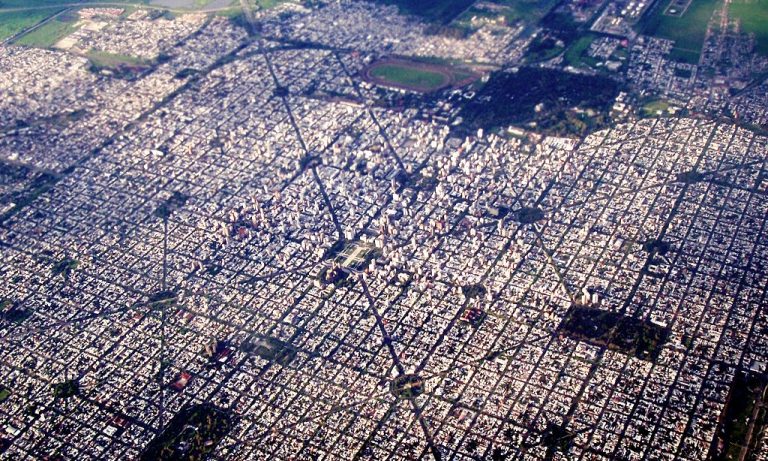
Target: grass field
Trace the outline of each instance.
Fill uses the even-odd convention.
[[[590,45],[598,36],[590,34],[585,34],[577,40],[566,50],[564,58],[568,64],[574,67],[580,67],[582,64],[590,66],[595,65],[595,60],[587,55],[586,52]]]
[[[565,44],[555,36],[549,33],[541,33],[531,43],[526,52],[526,62],[531,63],[539,62],[548,60],[560,55],[565,50]]]
[[[94,65],[105,68],[113,68],[127,65],[132,66],[138,66],[149,65],[150,63],[143,59],[132,56],[116,54],[100,51],[91,51],[87,56]]]
[[[558,0],[498,0],[494,2],[509,8],[509,12],[505,14],[509,22],[520,19],[534,23],[536,23],[548,13],[554,6]]]
[[[447,76],[438,72],[411,67],[395,63],[383,64],[372,69],[370,75],[374,77],[385,81],[397,86],[412,87],[417,88],[423,91],[428,91],[436,89],[449,83]]]
[[[431,21],[447,24],[459,15],[474,3],[474,0],[375,0],[379,3],[393,5],[397,6],[401,12],[418,16]]]
[[[0,402],[7,400],[7,398],[11,395],[11,391],[3,386],[0,386]]]
[[[670,106],[668,102],[662,99],[654,99],[646,102],[642,107],[641,112],[644,117],[657,117],[666,113]]]
[[[130,79],[134,78],[150,68],[153,63],[144,59],[139,58],[132,56],[109,53],[101,51],[90,51],[87,55],[90,62],[91,70],[95,72],[109,71],[114,76],[118,78]]]
[[[61,10],[46,9],[48,10],[29,12],[12,12],[0,13],[0,40],[10,37],[38,23],[51,15],[56,13]]]
[[[209,454],[234,425],[234,419],[227,410],[220,409],[209,404],[199,404],[182,408],[171,420],[160,435],[156,437],[146,446],[139,459],[143,461],[188,460],[203,460]]]
[[[511,24],[517,21],[521,20],[531,24],[537,24],[549,11],[556,4],[556,0],[498,0],[493,2],[494,8],[486,8],[475,5],[471,7],[458,17],[453,24],[458,23],[465,24],[469,23],[472,17],[494,19],[499,16],[503,16],[507,24]]]
[[[757,51],[764,55],[768,55],[768,0],[732,0],[729,6],[729,15],[740,20],[742,31],[755,34],[757,42]]]
[[[646,15],[638,24],[643,34],[676,41],[670,57],[677,60],[694,63],[698,61],[701,50],[705,37],[708,23],[715,9],[721,5],[722,0],[694,0],[685,12],[682,17],[664,15],[670,0],[665,0],[655,8],[648,11]]]
[[[68,12],[63,15],[56,18],[37,29],[19,38],[15,43],[21,45],[44,48],[48,48],[52,46],[64,37],[72,33],[78,29],[76,12],[71,14]]]
[[[290,0],[252,0],[252,4],[256,7],[262,9],[269,9],[286,2]]]

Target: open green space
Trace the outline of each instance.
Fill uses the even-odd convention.
[[[454,23],[469,24],[472,18],[494,20],[500,16],[504,18],[506,24],[512,24],[518,21],[524,21],[530,24],[537,24],[551,9],[556,4],[556,0],[498,0],[491,3],[480,4],[476,4],[467,9],[460,16],[456,18]]]
[[[574,67],[584,67],[582,66],[595,67],[598,63],[598,61],[587,54],[587,51],[592,43],[597,37],[595,34],[585,34],[572,43],[565,52],[564,59],[567,64]]]
[[[579,23],[570,11],[555,7],[541,19],[540,24],[545,30],[549,34],[556,37],[561,40],[568,46],[581,35],[581,23]]]
[[[644,103],[641,108],[641,114],[645,117],[655,117],[665,114],[671,105],[664,99],[653,99]]]
[[[227,0],[149,0],[149,4],[163,7],[187,9],[200,9],[210,5],[217,6],[227,6],[232,2]]]
[[[46,10],[23,12],[0,12],[0,40],[8,38],[42,21],[51,15],[56,13],[61,10],[46,9]]]
[[[296,358],[298,352],[295,347],[290,344],[275,337],[259,336],[252,340],[245,343],[242,348],[244,352],[252,353],[266,360],[276,362],[282,366],[286,366]]]
[[[397,86],[410,87],[414,87],[424,91],[428,91],[436,89],[449,83],[448,79],[445,75],[438,72],[420,68],[411,67],[406,65],[395,63],[386,63],[373,68],[370,75],[374,77]]]
[[[765,386],[764,378],[751,374],[747,376],[742,373],[737,373],[732,384],[727,401],[722,413],[719,427],[717,432],[718,450],[709,458],[715,461],[722,461],[751,460],[756,459],[759,449],[759,440],[766,423],[766,402],[764,394]]]
[[[77,22],[77,14],[68,12],[46,23],[46,24],[20,37],[15,43],[21,45],[44,48],[48,48],[52,46],[60,40],[78,29]]]
[[[253,5],[257,8],[264,9],[269,9],[279,5],[283,3],[289,2],[291,0],[251,0]]]
[[[768,0],[732,0],[729,6],[729,16],[738,19],[741,24],[741,31],[754,34],[757,42],[756,48],[758,52],[764,55],[768,55]]]
[[[669,329],[661,327],[648,321],[622,315],[618,313],[589,307],[575,305],[570,308],[558,329],[559,332],[579,341],[584,341],[590,344],[601,346],[646,360],[654,360],[658,355],[663,344],[669,336]]]
[[[721,4],[722,0],[696,0],[692,2],[682,16],[671,16],[664,13],[672,0],[665,0],[660,2],[646,12],[645,16],[638,23],[638,27],[641,33],[660,38],[674,40],[675,45],[671,53],[672,58],[680,61],[694,63],[698,60],[705,37],[708,23],[714,12]]]
[[[473,4],[475,0],[377,0],[379,3],[397,6],[402,13],[419,16],[427,20],[447,24],[459,15]]]
[[[544,219],[545,217],[544,211],[537,207],[523,207],[519,209],[514,211],[515,219],[522,224],[533,224]]]
[[[493,21],[502,16],[506,19],[508,10],[507,8],[497,9],[480,8],[476,6],[472,6],[454,20],[452,24],[467,27],[471,25],[472,19],[485,20],[489,20]]]
[[[52,270],[52,274],[55,276],[63,274],[68,275],[74,270],[78,267],[79,263],[76,259],[65,257],[59,261],[53,266]]]
[[[14,323],[21,323],[32,315],[30,311],[21,308],[10,299],[2,299],[0,302],[0,325]],[[2,389],[1,385],[0,389]]]
[[[174,191],[172,195],[161,204],[155,211],[155,215],[162,218],[167,219],[176,211],[184,206],[189,199],[189,196],[178,191]],[[145,61],[137,60],[141,63],[147,64]]]
[[[79,394],[80,390],[78,382],[74,380],[68,380],[63,382],[53,384],[52,389],[53,395],[55,399],[67,399],[75,396]]]
[[[422,393],[424,389],[424,380],[417,375],[409,374],[405,374],[397,377],[390,382],[390,390],[393,395],[400,399],[413,399]]]
[[[9,398],[8,397],[12,394],[11,393],[10,389],[9,389],[4,386],[0,385],[0,403],[1,403]]]
[[[576,437],[575,433],[568,430],[562,425],[560,425],[549,422],[542,434],[542,437],[539,443],[546,449],[546,459],[554,459],[556,451],[564,454],[568,453],[573,442]]]
[[[100,51],[90,51],[87,56],[92,63],[97,66],[107,68],[114,68],[127,65],[134,66],[147,65],[151,63],[143,59],[132,56],[111,53]]]
[[[536,23],[540,20],[557,4],[557,0],[496,0],[494,3],[505,6],[508,11],[504,13],[509,23],[515,20],[524,20],[532,23]]]
[[[564,42],[557,37],[546,32],[542,32],[533,40],[526,51],[525,62],[532,63],[546,61],[555,57],[561,54],[565,48]]]
[[[143,461],[156,461],[160,460],[189,461],[205,459],[227,433],[232,429],[234,422],[229,412],[209,404],[199,404],[184,408],[177,413],[168,424],[163,432],[149,443],[139,458]]]
[[[564,136],[585,134],[593,130],[602,128],[610,123],[610,110],[620,87],[615,81],[605,77],[576,74],[550,69],[524,67],[515,72],[495,72],[473,100],[466,102],[460,113],[464,120],[462,127],[473,131],[479,128],[487,130],[526,125],[531,126],[544,133]]]

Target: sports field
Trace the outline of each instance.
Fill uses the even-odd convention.
[[[463,86],[477,79],[480,75],[469,69],[449,63],[444,63],[391,57],[375,62],[365,69],[363,74],[370,82],[380,85],[405,89],[420,92],[430,92],[450,86]]]
[[[732,0],[729,6],[729,15],[734,18],[739,20],[741,24],[741,31],[755,34],[757,42],[757,51],[764,55],[768,55],[768,0]]]
[[[370,75],[396,85],[403,86],[420,88],[426,91],[436,89],[448,83],[449,79],[446,75],[436,72],[412,67],[395,63],[390,64],[383,64],[372,69]]]
[[[681,16],[672,16],[664,13],[672,0],[665,0],[648,12],[645,17],[638,24],[644,34],[676,41],[672,53],[672,57],[680,61],[697,63],[706,34],[708,23],[716,8],[721,5],[722,0],[694,0]]]
[[[666,113],[670,106],[670,105],[666,100],[660,99],[652,99],[643,104],[641,110],[641,114],[645,117],[657,117]]]

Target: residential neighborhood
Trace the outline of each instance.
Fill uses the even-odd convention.
[[[0,45],[0,437],[0,460],[190,459],[243,460],[545,460],[768,459],[765,419],[768,352],[768,163],[767,58],[756,52],[756,38],[740,31],[737,20],[707,33],[698,62],[675,60],[675,41],[637,33],[633,27],[654,3],[559,2],[552,12],[573,15],[588,34],[603,33],[583,47],[581,68],[564,55],[531,59],[531,47],[546,47],[546,31],[529,20],[474,19],[463,35],[453,35],[391,4],[338,0],[280,4],[257,9],[247,2],[182,13],[147,5],[67,7],[71,31],[48,46],[25,46],[23,38]],[[523,69],[565,73],[560,95],[526,107],[517,92],[498,103],[483,89],[501,75],[511,78]],[[570,99],[572,76],[600,79],[606,100]],[[472,116],[467,104],[522,106],[504,124]]]

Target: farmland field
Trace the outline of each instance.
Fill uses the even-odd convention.
[[[768,0],[732,0],[729,6],[729,15],[734,18],[739,20],[741,24],[741,31],[755,34],[757,42],[757,51],[764,55],[768,55]]]
[[[443,23],[448,23],[459,15],[473,4],[475,0],[378,0],[379,3],[397,6],[401,12],[418,16],[428,20]]]
[[[693,63],[697,63],[705,37],[708,23],[714,12],[721,4],[721,0],[696,0],[691,3],[682,16],[672,16],[664,13],[671,1],[662,1],[660,5],[648,10],[645,17],[638,24],[643,34],[666,39],[674,40],[675,45],[672,51],[672,57],[678,60]]]
[[[52,46],[64,37],[72,33],[77,30],[77,13],[66,12],[62,15],[50,21],[41,27],[31,32],[20,37],[15,43],[17,44],[35,47],[47,48]]]
[[[0,13],[0,40],[8,38],[38,23],[51,15],[56,13],[57,10],[46,9],[42,11],[28,12],[10,12]]]

